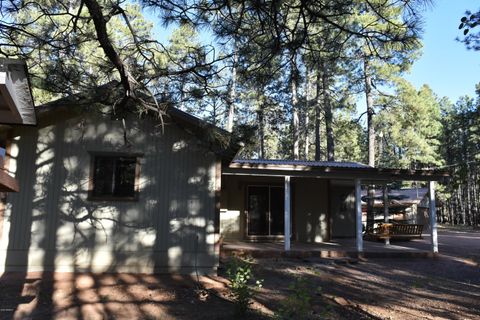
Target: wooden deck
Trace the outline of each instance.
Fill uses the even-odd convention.
[[[430,251],[430,236],[424,235],[424,239],[417,239],[409,241],[400,241],[387,245],[379,241],[364,241],[364,251],[361,253],[356,252],[355,239],[336,239],[330,242],[316,243],[301,243],[293,242],[290,251],[284,251],[283,242],[244,242],[240,241],[230,242],[227,241],[222,244],[220,253],[222,258],[226,258],[230,256],[250,256],[256,258],[276,258],[280,257],[299,258],[309,258],[313,257],[322,258],[412,258],[431,257],[435,255]]]

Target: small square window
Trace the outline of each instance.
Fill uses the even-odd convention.
[[[101,200],[135,200],[137,195],[136,185],[137,187],[136,179],[138,175],[138,162],[136,156],[100,155],[94,155],[93,162],[93,172],[92,183],[93,183],[90,194],[90,198]]]

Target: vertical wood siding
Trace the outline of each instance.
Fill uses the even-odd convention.
[[[22,191],[16,194],[9,194],[0,248],[0,268],[6,270],[29,271],[54,270],[58,271],[127,272],[191,272],[196,264],[202,273],[214,270],[218,260],[214,251],[215,185],[215,156],[197,139],[172,123],[165,125],[165,134],[154,120],[141,120],[134,118],[127,120],[127,144],[123,137],[122,123],[99,115],[66,120],[59,120],[57,124],[41,128],[26,128],[13,140],[10,167],[18,180]],[[89,184],[91,159],[90,151],[140,153],[140,189],[138,202],[102,201],[91,201],[87,200]]]

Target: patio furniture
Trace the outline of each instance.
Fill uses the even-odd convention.
[[[385,223],[381,223],[378,227],[374,229],[372,234],[370,234],[371,237],[378,240],[391,240],[389,239],[398,240],[410,240],[416,238],[422,238],[423,224],[401,224]]]

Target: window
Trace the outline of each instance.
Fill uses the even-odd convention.
[[[121,155],[93,155],[93,170],[92,185],[90,194],[90,198],[94,200],[135,200],[138,192],[136,180],[138,175],[138,165],[137,156]]]

